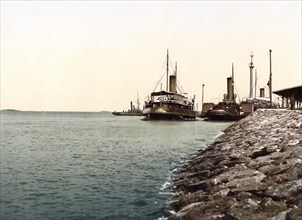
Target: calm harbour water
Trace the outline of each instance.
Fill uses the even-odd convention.
[[[105,113],[13,112],[7,112],[1,111],[1,118],[1,214],[0,219],[130,219],[157,219],[163,216],[163,210],[167,201],[173,197],[170,185],[172,172],[182,161],[187,159],[199,149],[207,146],[219,132],[227,127],[231,123],[213,123],[200,120],[189,122],[167,121],[143,121],[138,117],[120,117]]]

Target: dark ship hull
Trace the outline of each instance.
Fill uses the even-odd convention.
[[[205,116],[206,120],[217,121],[234,121],[242,119],[245,116],[235,113],[227,112],[227,111],[220,109],[216,109],[218,110],[209,110]]]
[[[118,112],[116,111],[112,112],[113,115],[118,116],[141,116],[142,114],[142,110],[139,109],[139,100],[137,97],[137,109],[133,104],[131,100],[130,105],[130,109],[127,111],[122,111]]]
[[[245,115],[243,111],[241,106],[237,103],[236,102],[236,96],[234,93],[234,72],[233,63],[232,65],[232,77],[228,77],[227,80],[227,94],[225,94],[223,100],[217,104],[209,103],[206,104],[209,108],[205,114],[205,116],[204,114],[205,120],[222,121],[234,121],[242,119]]]
[[[153,107],[148,108],[144,109],[143,114],[145,116],[144,120],[183,120],[185,121],[194,120],[196,119],[196,115],[195,111],[187,110],[179,110],[171,108]]]
[[[142,112],[112,112],[113,115],[118,116],[142,116]]]

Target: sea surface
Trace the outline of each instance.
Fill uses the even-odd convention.
[[[0,220],[23,219],[134,219],[162,219],[165,205],[173,196],[171,184],[171,176],[177,167],[200,149],[206,147],[222,131],[231,123],[213,123],[200,120],[187,122],[175,121],[144,121],[137,117],[113,116],[109,113],[100,112],[96,113],[62,112],[25,112],[1,111],[1,174],[0,178],[1,188],[1,199]]]

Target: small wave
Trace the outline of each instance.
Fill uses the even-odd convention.
[[[224,134],[224,132],[220,132],[213,138],[216,139],[222,135]]]
[[[171,183],[169,182],[165,182],[160,189],[161,190],[163,190],[161,191],[165,190],[171,186]]]
[[[161,217],[160,217],[157,219],[155,220],[167,220],[168,218],[163,216]]]
[[[162,195],[170,195],[174,196],[178,195],[178,193],[172,192],[160,192],[157,194]]]
[[[178,173],[179,168],[177,167],[172,170],[172,174]]]

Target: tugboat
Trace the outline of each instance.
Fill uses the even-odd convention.
[[[207,111],[205,115],[205,120],[228,121],[237,120],[238,120],[244,117],[245,117],[244,113],[241,108],[241,107],[236,101],[236,94],[234,94],[234,69],[232,64],[232,77],[228,77],[227,80],[227,94],[225,94],[223,100],[208,110]]]
[[[142,114],[142,110],[140,108],[140,104],[138,96],[138,92],[137,95],[137,107],[134,106],[131,100],[130,105],[130,109],[128,111],[116,112],[117,111],[112,112],[113,115],[118,116],[141,116]]]
[[[196,113],[194,110],[195,96],[191,101],[187,98],[186,93],[178,93],[177,88],[177,63],[175,69],[174,74],[169,74],[169,54],[167,50],[167,57],[166,74],[167,78],[166,83],[166,90],[162,90],[157,92],[152,92],[150,98],[145,103],[142,113],[144,117],[144,120],[196,120]]]
[[[232,121],[239,120],[244,117],[245,117],[244,113],[241,111],[241,107],[236,103],[231,101],[226,100],[222,100],[224,101],[220,102],[216,105],[214,105],[213,109],[208,110],[208,111],[205,116],[207,118],[204,120],[210,120],[215,121],[213,120],[220,121]]]

